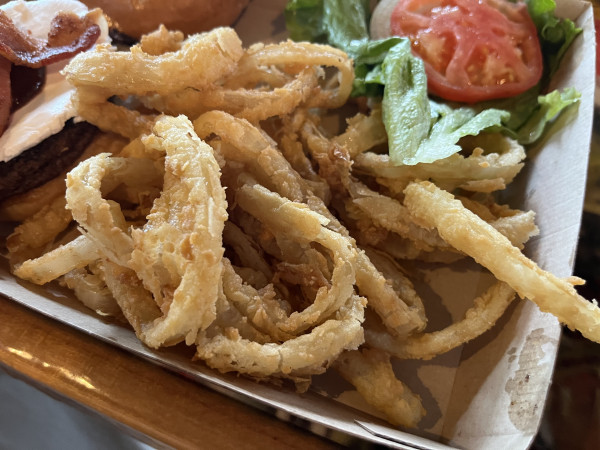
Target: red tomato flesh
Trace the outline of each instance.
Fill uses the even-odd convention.
[[[399,0],[391,16],[390,28],[393,35],[407,37],[411,40],[413,52],[424,60],[428,81],[428,88],[431,93],[447,100],[472,103],[480,101],[514,96],[523,92],[537,84],[541,77],[543,69],[542,55],[536,29],[524,3],[511,3],[505,0]]]

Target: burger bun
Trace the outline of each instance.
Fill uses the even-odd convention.
[[[206,31],[219,26],[227,26],[233,24],[251,0],[111,0],[81,0],[90,8],[100,7],[110,19],[111,25],[119,31],[134,38],[138,38],[142,35],[156,30],[161,23],[171,30],[178,30],[188,34]]]

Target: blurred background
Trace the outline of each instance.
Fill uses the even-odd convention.
[[[562,335],[553,380],[550,390],[541,427],[532,449],[536,450],[567,449],[580,449],[585,450],[600,449],[600,347],[565,328]],[[574,274],[586,280],[586,285],[577,287],[581,294],[587,298],[600,299],[600,56],[600,46],[596,47],[596,79],[595,112],[587,186],[586,197]],[[594,6],[597,45],[600,41],[600,1],[595,1]]]

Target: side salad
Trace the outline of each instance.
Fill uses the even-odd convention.
[[[562,58],[573,41],[581,31],[571,20],[557,18],[554,13],[556,5],[554,0],[525,0],[529,14],[536,28],[543,58],[543,72],[539,82],[521,94],[512,97],[467,104],[444,100],[428,93],[427,77],[423,60],[413,53],[410,40],[404,36],[373,40],[369,35],[370,0],[289,0],[285,12],[286,24],[291,38],[296,41],[305,40],[329,44],[346,51],[354,60],[356,70],[352,96],[378,97],[382,99],[383,120],[388,136],[390,158],[396,165],[410,165],[433,162],[460,151],[459,140],[466,135],[476,135],[483,131],[499,131],[525,145],[538,141],[549,123],[568,107],[577,103],[581,95],[573,88],[546,92],[549,81],[559,67]]]

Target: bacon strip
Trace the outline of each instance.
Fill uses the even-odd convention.
[[[4,11],[0,11],[0,137],[7,128],[10,117],[12,99],[10,73],[12,65],[25,66],[32,68],[40,68],[53,63],[73,57],[78,53],[90,49],[100,36],[100,28],[93,19],[102,12],[96,9],[81,18],[73,13],[63,12],[57,14],[53,19],[47,41],[34,38],[19,29],[7,15]]]
[[[92,11],[82,18],[74,14],[61,12],[56,15],[51,24],[51,29],[47,42],[33,38],[21,31],[4,12],[0,11],[0,55],[17,65],[24,65],[33,68],[37,68],[70,58],[76,54],[92,47],[100,35],[100,27],[92,21],[92,15],[98,12]]]

